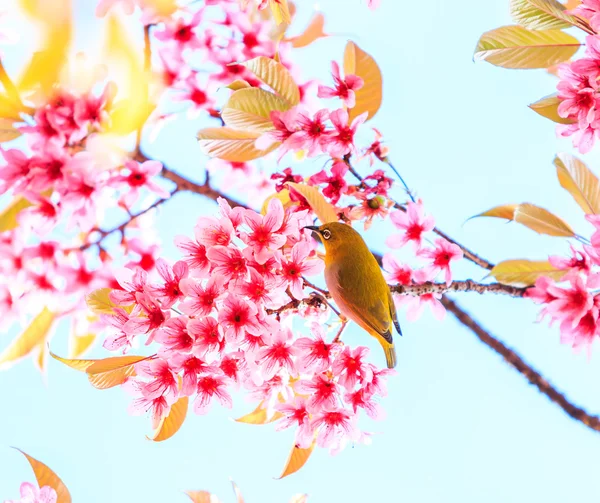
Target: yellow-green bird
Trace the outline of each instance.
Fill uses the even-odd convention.
[[[319,226],[305,226],[318,234],[325,247],[325,280],[330,293],[342,315],[355,322],[379,341],[384,350],[388,368],[394,368],[397,360],[392,336],[393,324],[401,336],[402,334],[392,296],[378,263],[359,233],[348,225],[336,221]]]

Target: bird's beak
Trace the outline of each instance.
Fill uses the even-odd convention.
[[[309,229],[317,233],[318,234],[320,234],[319,227],[317,226],[306,226],[302,228],[305,229]]]

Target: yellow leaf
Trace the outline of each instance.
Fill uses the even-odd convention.
[[[206,491],[186,491],[186,493],[192,501],[194,503],[219,503],[218,498],[214,495]]]
[[[274,129],[273,123],[270,117],[270,111],[284,111],[289,109],[289,105],[285,100],[270,92],[257,88],[249,88],[247,89],[241,89],[233,93],[223,108],[221,116],[226,125],[234,129],[250,131],[261,133]]]
[[[348,111],[350,120],[365,112],[369,112],[367,119],[372,119],[379,109],[382,101],[382,74],[377,64],[374,59],[355,44],[349,40],[345,48],[344,55],[344,62],[343,66],[345,75],[353,74],[362,78],[364,82],[363,87],[355,92],[356,96],[356,103],[354,108]]]
[[[178,10],[178,8],[176,0],[144,0],[143,6],[145,11],[151,12],[161,18],[167,18],[171,16]]]
[[[0,117],[6,119],[11,119],[14,121],[21,121],[20,114],[22,107],[18,106],[15,102],[10,99],[4,94],[0,93]]]
[[[565,5],[566,10],[572,10],[576,8],[581,2],[581,0],[566,0]]]
[[[309,45],[320,38],[328,37],[329,35],[324,32],[324,17],[322,13],[319,12],[314,15],[309,24],[303,33],[297,36],[285,39],[285,41],[290,42],[294,48],[301,48]]]
[[[524,27],[534,30],[544,30],[570,28],[578,25],[578,20],[574,17],[566,13],[564,5],[555,0],[511,0],[510,9],[513,20],[518,24]]]
[[[277,148],[280,144],[276,143],[266,150],[258,150],[254,145],[256,140],[260,135],[259,133],[248,131],[237,130],[225,127],[219,128],[208,128],[200,130],[198,134],[198,138],[201,149],[208,156],[215,157],[232,162],[244,162],[262,157]]]
[[[112,290],[111,288],[102,288],[94,291],[89,294],[85,296],[86,303],[89,309],[93,312],[97,314],[113,314],[113,310],[116,306],[110,299],[109,295]]]
[[[85,372],[91,365],[95,363],[100,360],[92,359],[71,359],[63,358],[57,355],[50,351],[49,353],[52,358],[78,371]]]
[[[14,229],[18,226],[18,222],[17,218],[19,213],[23,210],[31,206],[33,204],[23,197],[17,196],[0,214],[0,232],[5,232]]]
[[[282,474],[277,478],[281,479],[287,476],[296,472],[303,467],[312,453],[314,449],[316,443],[314,441],[309,448],[301,448],[296,445],[294,445],[285,464]]]
[[[563,153],[559,153],[554,160],[560,185],[567,190],[586,214],[600,214],[600,185],[598,179],[581,160],[568,154]]]
[[[32,321],[28,327],[15,339],[11,343],[0,355],[0,368],[4,366],[9,366],[24,357],[30,354],[34,349],[45,341],[53,325],[56,318],[55,314],[44,308]]]
[[[296,203],[291,201],[289,194],[289,190],[283,188],[281,191],[271,195],[266,198],[263,204],[261,209],[261,213],[263,216],[267,214],[269,202],[274,198],[280,200],[284,208],[285,209]]]
[[[525,203],[517,206],[514,213],[514,220],[531,229],[540,234],[562,237],[572,237],[576,235],[567,223],[547,210],[529,203]]]
[[[333,205],[330,204],[319,191],[316,187],[292,182],[288,182],[287,185],[292,188],[305,197],[316,216],[320,219],[322,223],[337,222],[338,218],[337,213]]]
[[[290,73],[284,65],[270,58],[263,56],[258,57],[240,64],[244,66],[258,78],[272,89],[292,106],[298,105],[300,99],[300,93],[298,87]]]
[[[185,420],[188,408],[189,397],[185,396],[181,396],[172,406],[168,416],[162,418],[155,432],[152,437],[147,437],[151,440],[158,442],[166,440],[174,435],[181,427]]]
[[[91,347],[95,340],[98,334],[90,333],[87,334],[81,335],[71,334],[69,341],[69,358],[75,359],[80,357],[82,355]]]
[[[134,47],[133,43],[127,35],[127,29],[114,14],[108,16],[106,28],[105,56],[111,70],[111,78],[116,76],[117,86],[119,90],[119,101],[116,101],[110,112],[110,124],[108,128],[108,133],[123,134],[128,134],[141,128],[154,108],[154,105],[149,102],[148,89],[150,77],[143,67],[143,57],[142,50]]]
[[[570,124],[575,122],[575,120],[567,118],[563,118],[559,116],[557,111],[560,101],[557,96],[557,94],[553,94],[545,97],[532,104],[528,107],[540,115],[557,123],[564,124]]]
[[[60,478],[46,465],[25,453],[19,449],[18,450],[26,457],[33,470],[39,487],[49,486],[55,490],[57,494],[56,503],[71,503],[71,496],[67,488]]]
[[[242,89],[249,88],[251,87],[249,83],[246,80],[242,79],[237,79],[225,87],[235,91]]]
[[[547,276],[558,282],[566,273],[566,271],[557,269],[551,265],[549,261],[532,261],[523,259],[517,260],[508,260],[500,262],[490,271],[489,275],[493,277],[500,283],[518,286],[529,286],[534,284],[537,278],[543,276]]]
[[[271,418],[267,418],[267,411],[264,407],[264,402],[261,402],[256,408],[255,410],[235,420],[237,422],[249,424],[254,424],[258,425],[267,424],[276,421],[282,417],[283,417],[283,414],[277,411],[273,414]]]
[[[19,137],[22,133],[14,127],[14,120],[0,117],[0,143],[7,142],[15,139]]]
[[[42,41],[42,46],[39,51],[34,52],[30,61],[26,66],[17,84],[19,91],[32,89],[38,86],[48,95],[52,86],[59,80],[59,75],[66,61],[72,37],[72,0],[55,0],[51,2],[38,0],[21,0],[21,6],[26,13],[38,21],[41,25],[37,30]]]
[[[514,204],[507,204],[494,207],[490,209],[471,218],[484,217],[492,217],[501,218],[509,220],[513,220],[514,216],[514,211],[518,205]]]
[[[128,355],[129,356],[111,357],[96,361],[86,369],[90,383],[98,389],[107,389],[122,384],[130,377],[135,375],[135,370],[134,365],[151,357],[138,356]]]
[[[291,23],[291,17],[288,5],[287,0],[269,0],[269,4],[276,24],[284,23],[289,24]]]
[[[494,65],[514,69],[547,68],[558,63],[566,61],[573,56],[581,45],[577,39],[570,35],[559,30],[546,30],[532,31],[519,26],[505,26],[484,33],[479,40],[474,55],[475,60],[485,60]]]

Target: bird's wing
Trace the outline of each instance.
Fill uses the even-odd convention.
[[[388,291],[388,298],[390,314],[395,327],[399,335],[402,336],[402,331],[399,323],[397,318],[397,314],[394,300],[391,291]]]

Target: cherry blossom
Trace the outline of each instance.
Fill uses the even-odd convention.
[[[318,97],[323,98],[328,98],[339,97],[347,108],[354,108],[356,102],[355,99],[355,92],[363,87],[364,83],[363,79],[355,75],[347,75],[342,79],[340,75],[340,71],[338,63],[332,60],[332,74],[335,87],[331,88],[326,86],[319,85],[318,90]]]
[[[20,494],[21,498],[18,500],[6,500],[5,503],[57,503],[57,493],[51,486],[44,486],[40,488],[28,482],[23,482],[20,487]]]

